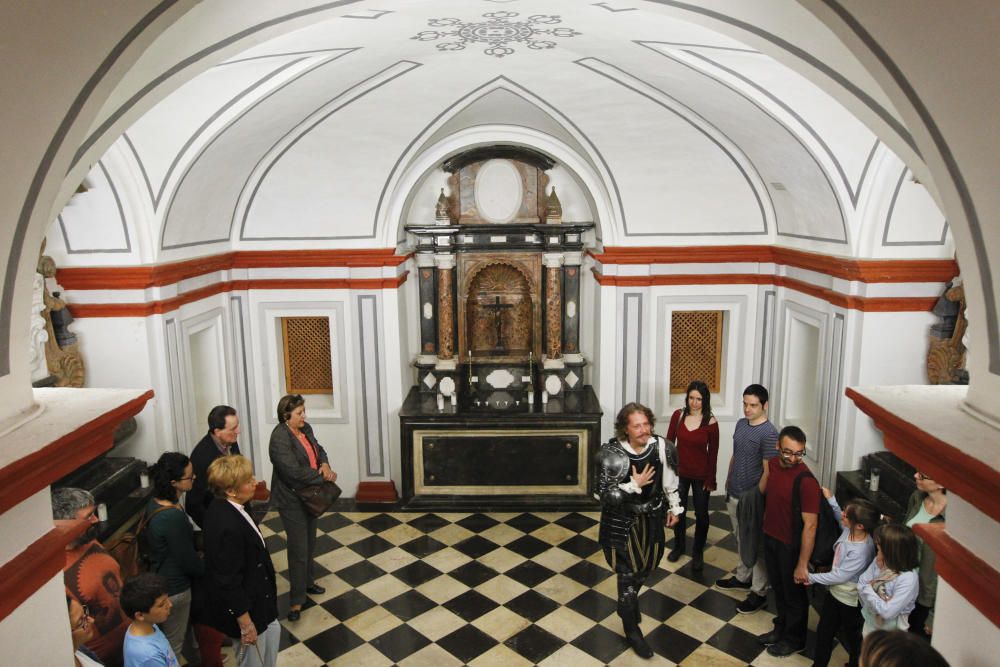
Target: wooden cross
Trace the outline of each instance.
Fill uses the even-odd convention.
[[[502,338],[502,315],[504,310],[513,308],[513,304],[502,304],[499,296],[495,296],[495,304],[485,304],[481,306],[484,310],[492,311],[494,317],[496,329],[496,342],[494,350],[498,352],[502,351],[506,351]]]

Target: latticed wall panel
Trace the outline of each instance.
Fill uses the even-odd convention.
[[[700,380],[706,383],[713,394],[720,390],[723,349],[723,335],[724,311],[674,311],[672,315],[671,338],[670,393],[684,393],[689,383],[694,380]]]
[[[285,374],[287,394],[330,394],[333,390],[329,319],[325,317],[287,317],[281,318],[283,337]]]

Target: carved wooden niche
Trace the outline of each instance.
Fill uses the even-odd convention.
[[[459,352],[463,361],[471,356],[474,362],[492,361],[497,362],[526,360],[530,351],[537,360],[541,353],[541,304],[540,293],[541,255],[530,253],[463,254],[459,259]]]

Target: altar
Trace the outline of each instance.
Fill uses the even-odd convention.
[[[471,507],[492,508],[526,506],[593,507],[593,459],[599,444],[601,410],[592,388],[585,383],[586,362],[579,347],[581,269],[585,250],[593,244],[594,222],[563,222],[561,203],[547,176],[556,163],[546,155],[517,146],[485,146],[457,154],[440,166],[448,175],[448,193],[442,189],[435,208],[435,220],[403,227],[413,243],[419,294],[420,352],[414,360],[417,378],[400,411],[404,507]]]

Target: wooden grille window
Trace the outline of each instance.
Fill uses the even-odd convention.
[[[723,345],[723,321],[724,311],[673,311],[672,316],[670,374],[670,392],[683,394],[692,380],[703,380],[708,386],[711,393],[720,392]]]
[[[286,392],[292,394],[331,394],[333,390],[329,319],[325,317],[286,317],[281,319],[284,354],[284,361]]]

